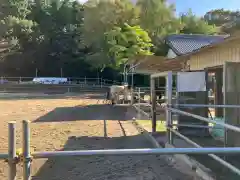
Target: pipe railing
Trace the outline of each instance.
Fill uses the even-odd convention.
[[[224,166],[228,168],[240,176],[240,170],[231,164],[227,162],[221,158],[215,155],[216,154],[210,154],[209,152],[208,156],[215,160]],[[170,127],[170,131],[173,133],[177,136],[184,140],[188,143],[192,145],[197,148],[203,148],[203,147],[191,140],[177,131],[171,128]]]
[[[4,159],[8,162],[9,166],[9,180],[15,180],[16,176],[16,163],[23,163],[23,180],[30,180],[31,174],[31,164],[32,160],[42,158],[58,157],[81,156],[97,156],[120,155],[154,155],[158,155],[166,154],[164,155],[183,154],[207,154],[214,159],[240,176],[240,170],[234,166],[213,154],[221,154],[225,155],[234,154],[240,154],[240,147],[212,147],[204,148],[196,143],[192,141],[188,138],[172,128],[173,124],[167,124],[171,126],[166,127],[173,133],[183,139],[187,142],[193,145],[196,148],[160,148],[150,149],[152,148],[144,149],[119,149],[97,150],[85,150],[63,151],[53,151],[31,152],[30,149],[31,144],[30,141],[30,122],[26,121],[23,121],[23,141],[22,145],[23,153],[18,156],[16,154],[16,126],[15,122],[10,122],[8,127],[9,131],[9,147],[8,154],[6,153],[0,154],[0,159]],[[175,109],[171,108],[165,107],[168,111],[175,112]],[[229,129],[233,129],[231,127],[223,123],[222,125]],[[22,159],[22,161],[18,161],[18,159]],[[19,158],[20,155],[23,158]]]
[[[236,132],[240,132],[240,128],[226,123],[220,122],[213,120],[211,120],[207,118],[197,115],[183,111],[177,109],[171,108],[167,108],[166,106],[166,109],[172,112],[177,113],[181,115],[183,115],[195,118],[201,121],[207,122],[208,123],[212,123],[218,125],[219,125],[225,128]]]
[[[194,114],[177,109],[173,108],[169,105],[164,107],[166,110],[167,111],[178,114],[187,116],[192,117],[201,121],[214,124],[219,125],[225,128],[226,129],[231,130],[236,132],[240,132],[240,128],[226,123],[220,122],[213,120]],[[170,123],[167,123],[167,127],[168,131],[169,131],[195,147],[200,148],[206,149],[196,143],[177,131],[172,128],[174,126],[181,126],[181,123],[180,125],[176,124],[178,125],[172,123],[172,120],[170,120]],[[240,169],[234,166],[228,162],[221,158],[215,155],[213,155],[217,153],[209,153],[208,155],[215,160],[225,167],[226,167],[230,170],[236,174],[240,176]],[[235,108],[238,106],[232,105],[226,105],[226,108]],[[202,128],[209,128],[209,126],[205,126],[195,125],[195,127]],[[213,107],[210,105],[201,105],[198,107]],[[225,108],[225,105],[215,105],[216,108],[216,106]],[[191,128],[194,126],[192,125],[187,125],[187,124],[184,126]],[[190,103],[189,107],[195,107],[195,105],[191,105]],[[187,104],[183,106],[188,108],[188,104]],[[239,105],[238,108],[240,107]]]
[[[222,127],[226,129],[231,130],[235,132],[240,132],[240,128],[223,122],[219,122],[211,119],[187,112],[177,109],[175,109],[179,107],[200,108],[204,108],[202,107],[211,108],[240,108],[240,105],[226,105],[204,104],[173,104],[169,103],[169,99],[173,99],[172,95],[170,95],[165,99],[167,100],[169,104],[164,103],[166,104],[163,106],[159,105],[161,104],[156,103],[156,107],[160,107],[166,110],[166,114],[170,112],[170,114],[167,118],[166,126],[168,135],[168,141],[171,145],[173,142],[173,138],[172,134],[174,134],[188,143],[199,149],[208,149],[204,147],[203,147],[198,144],[174,129],[174,127],[179,127],[198,128],[202,128],[209,129],[214,127],[208,125],[204,126],[204,125],[182,124],[173,124],[172,117],[172,113],[180,115],[183,115],[191,117],[199,120],[205,122],[221,126],[219,129]],[[216,155],[215,155],[217,151],[216,151],[212,153],[207,153],[209,157],[210,157],[222,165],[230,170],[234,173],[240,176],[240,169],[231,164],[223,159]],[[133,107],[137,109],[138,111],[139,112],[148,117],[150,117],[150,114],[141,109],[141,105],[143,106],[150,107],[153,105],[149,103],[138,103],[140,102],[133,104]],[[227,149],[227,147],[223,147],[223,148],[218,147],[215,149]],[[141,91],[145,91],[143,90],[138,90]]]
[[[4,161],[8,163],[8,179],[11,180],[15,180],[16,176],[16,166],[17,162],[16,149],[16,122],[9,122],[8,125],[8,153],[0,153],[0,160],[6,160]]]
[[[24,162],[23,169],[24,176],[23,180],[30,180],[31,166],[31,161],[34,159],[44,158],[57,157],[81,156],[97,156],[120,155],[161,155],[166,154],[164,155],[183,154],[213,154],[211,153],[220,154],[236,154],[240,153],[240,147],[217,148],[216,147],[202,148],[158,148],[150,149],[152,148],[142,149],[119,149],[97,150],[85,150],[63,151],[50,151],[34,152],[30,152],[30,122],[26,121],[23,121],[23,164]]]
[[[117,81],[103,78],[101,77],[97,78],[81,77],[63,77],[68,79],[68,84],[74,84],[78,83],[83,84],[96,84],[100,85],[100,84],[104,85],[109,84],[116,84],[120,85],[121,83]],[[32,82],[33,79],[37,77],[7,77],[1,76],[0,79],[0,83],[3,84],[9,84],[13,83],[18,84],[25,84],[27,82]]]
[[[32,157],[36,159],[41,158],[60,157],[79,156],[93,156],[114,155],[154,155],[154,154],[158,155],[163,155],[184,154],[208,154],[212,153],[221,154],[236,154],[240,153],[240,147],[235,147],[221,148],[211,147],[209,148],[201,148],[203,149],[197,148],[158,148],[150,149],[152,148],[142,149],[118,149],[98,150],[84,150],[64,151],[49,151],[35,152],[31,154]]]

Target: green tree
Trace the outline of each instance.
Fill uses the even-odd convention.
[[[1,12],[1,19],[0,24],[1,28],[0,37],[5,39],[9,41],[12,46],[10,47],[13,47],[11,53],[16,51],[18,52],[23,51],[24,47],[29,45],[30,43],[31,45],[33,29],[36,25],[33,21],[29,20],[25,17],[30,13],[30,5],[29,1],[23,0],[10,0],[8,1],[4,1],[2,5],[0,10]],[[1,58],[5,57],[5,53]]]
[[[166,36],[172,34],[178,34],[182,27],[181,21],[175,15],[175,8],[174,4],[168,5],[166,0],[140,0],[137,2],[137,6],[140,10],[140,14],[139,21],[141,27],[148,32],[148,33],[151,38],[154,45],[153,48],[155,55],[159,55],[163,56],[167,54],[167,47],[163,41]]]
[[[219,27],[219,28],[222,33],[226,33],[231,34],[240,29],[240,11],[233,11],[221,9],[218,9],[207,12],[204,16],[204,18],[209,24],[213,24]]]
[[[183,27],[180,32],[180,33],[189,34],[214,34],[218,33],[218,30],[215,25],[208,25],[208,23],[204,20],[199,17],[198,17],[192,13],[191,9],[188,13],[184,14],[182,14],[180,18],[182,22],[183,26]]]
[[[106,42],[104,38],[104,34],[109,31],[115,26],[121,26],[125,23],[128,23],[129,25],[133,25],[137,24],[138,16],[138,9],[128,0],[104,0],[100,1],[96,0],[91,0],[85,5],[84,10],[84,35],[83,37],[84,41],[84,45],[91,48],[91,52],[87,58],[88,62],[94,66],[102,68],[109,65],[104,63],[108,61],[108,50],[106,46]]]
[[[149,1],[144,0],[140,0],[137,2],[137,6],[141,9],[140,12],[140,23],[141,27],[147,31],[151,37],[163,37],[169,34],[176,33],[178,33],[181,28],[181,24],[179,20],[175,15],[175,8],[174,4],[168,5],[166,0],[147,0]]]
[[[110,31],[105,33],[106,41],[107,39],[108,51],[108,56],[115,61],[112,62],[114,66],[120,67],[120,65],[127,63],[127,61],[137,56],[152,55],[151,48],[153,45],[151,44],[151,40],[148,35],[148,33],[138,26],[131,26],[125,23],[122,27],[115,27],[111,30]]]
[[[212,10],[208,12],[204,15],[204,20],[208,22],[208,23],[213,25],[213,24],[217,26],[221,26],[225,24],[226,23],[228,23],[237,19],[238,18],[240,18],[240,12],[238,11],[233,11],[221,9],[214,9],[216,10]]]

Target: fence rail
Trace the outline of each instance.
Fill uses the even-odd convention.
[[[24,120],[22,124],[23,130],[23,139],[22,146],[23,152],[19,155],[16,154],[16,122],[10,122],[8,127],[9,135],[9,147],[8,154],[0,154],[1,160],[5,159],[8,163],[9,167],[9,180],[15,180],[16,176],[16,163],[23,163],[23,180],[30,180],[31,176],[31,164],[32,160],[42,158],[58,157],[81,156],[93,156],[126,155],[158,155],[189,154],[210,154],[213,158],[218,160],[221,163],[228,167],[233,169],[237,173],[239,173],[238,169],[234,169],[233,165],[226,163],[220,158],[215,155],[212,155],[212,153],[219,154],[236,154],[240,153],[240,147],[217,148],[215,147],[203,148],[199,148],[200,146],[196,144],[194,145],[198,148],[157,148],[153,149],[149,148],[145,149],[119,149],[97,150],[85,150],[63,151],[54,151],[32,152],[30,150],[30,122]],[[180,134],[177,131],[176,134]],[[175,130],[170,130],[173,132]]]
[[[221,154],[225,155],[234,154],[240,154],[240,147],[210,147],[206,148],[201,146],[187,137],[175,130],[174,130],[173,126],[179,126],[174,124],[173,125],[172,114],[174,113],[178,114],[192,117],[202,121],[210,123],[217,124],[225,128],[236,132],[240,132],[240,128],[229,124],[219,122],[197,115],[190,113],[177,109],[171,101],[172,99],[172,90],[167,89],[168,92],[166,100],[167,100],[166,106],[161,106],[158,104],[154,107],[159,106],[165,110],[167,123],[166,124],[168,138],[168,142],[173,145],[173,134],[174,134],[192,145],[196,148],[166,148],[144,149],[121,149],[99,150],[86,150],[64,151],[54,151],[32,152],[30,150],[30,122],[26,121],[23,121],[23,140],[22,145],[23,153],[19,155],[16,154],[16,126],[15,122],[10,122],[8,128],[9,133],[8,137],[9,141],[9,146],[8,153],[0,154],[0,159],[7,161],[9,166],[9,180],[15,180],[16,176],[16,163],[23,163],[23,180],[30,180],[31,174],[31,163],[34,159],[55,157],[64,156],[64,157],[73,156],[99,156],[106,155],[104,156],[113,155],[143,155],[164,154],[168,155],[179,154],[206,154],[221,164],[229,169],[236,174],[240,176],[240,169],[234,166],[216,155],[214,154]],[[140,99],[141,92],[140,87],[137,92],[139,97],[138,102],[132,105],[140,112],[141,98]],[[147,105],[153,107],[150,103],[145,102],[141,105]],[[225,107],[224,105],[216,105],[220,107]],[[209,126],[201,126],[202,129]],[[190,104],[189,106],[191,107],[195,106]],[[189,125],[185,125],[190,127],[193,125]],[[172,88],[169,85],[168,88]],[[199,125],[194,127],[200,127]],[[232,107],[227,107],[228,108],[234,108]]]
[[[175,90],[173,94],[172,77],[172,72],[166,73],[166,88],[163,90],[167,96],[165,99],[166,100],[163,106],[159,105],[158,103],[153,101],[154,97],[148,102],[134,102],[133,107],[137,109],[139,113],[141,113],[147,116],[152,118],[154,124],[154,116],[156,116],[156,107],[160,107],[165,110],[167,135],[167,142],[173,145],[173,135],[175,135],[186,142],[199,149],[197,154],[201,154],[200,152],[208,149],[191,140],[187,137],[173,128],[178,127],[201,128],[205,128],[206,129],[213,128],[208,125],[204,125],[182,124],[174,124],[172,117],[173,114],[186,116],[191,117],[204,122],[211,123],[215,125],[219,125],[221,127],[225,129],[224,146],[226,147],[218,147],[214,149],[217,150],[210,153],[206,153],[210,157],[239,176],[240,176],[240,169],[233,165],[216,155],[219,151],[223,150],[223,151],[229,148],[225,146],[226,144],[226,130],[230,130],[236,132],[240,132],[240,128],[236,126],[222,122],[220,122],[201,116],[177,109],[180,107],[191,108],[240,108],[240,105],[227,105],[205,104],[183,104],[173,103],[173,100],[178,100],[175,98],[180,98]],[[150,92],[151,96],[156,96],[156,91],[152,85],[151,90],[148,88],[139,88],[138,91],[143,91]],[[151,114],[146,112],[141,109],[140,105],[144,106],[151,107]],[[158,77],[157,75],[152,77],[152,83],[154,78]],[[140,92],[139,94],[138,96],[140,96]],[[153,128],[154,131],[154,125]],[[235,147],[238,148],[240,147]]]
[[[94,84],[98,85],[102,84],[103,85],[112,84],[116,84],[120,85],[121,83],[121,82],[113,80],[107,79],[101,77],[97,78],[81,77],[63,77],[68,79],[67,83],[70,84]],[[33,83],[33,79],[37,77],[6,77],[2,76],[1,78],[0,76],[0,84],[18,84]]]
[[[163,106],[158,105],[156,106],[160,106],[162,108],[171,113],[170,116],[165,116],[168,117],[166,124],[166,127],[169,135],[168,136],[168,141],[171,145],[172,144],[173,138],[172,134],[174,134],[188,143],[201,150],[205,150],[208,149],[201,146],[187,137],[180,133],[172,127],[180,127],[182,126],[192,128],[206,128],[208,129],[212,127],[200,125],[184,124],[173,124],[172,118],[172,113],[175,113],[181,115],[189,116],[198,119],[198,120],[214,124],[219,125],[225,128],[236,132],[240,132],[240,128],[229,124],[216,121],[197,115],[183,111],[182,111],[178,109],[172,108],[172,106],[176,107],[180,106],[189,107],[212,107],[233,108],[240,108],[240,106],[238,105],[211,105],[191,104],[171,104]],[[236,174],[240,176],[240,169],[231,164],[223,159],[216,155],[218,151],[224,150],[223,151],[228,149],[227,147],[223,147],[223,148],[218,147],[213,149],[217,150],[210,153],[205,153],[210,157]],[[145,116],[150,117],[151,115],[142,110],[139,105],[144,105],[148,107],[151,107],[152,105],[148,103],[136,103],[132,105],[138,112],[144,114]],[[192,153],[195,154],[201,154],[199,150],[198,152],[200,153]],[[175,153],[178,154],[182,154],[180,153]],[[190,153],[186,153],[184,154],[188,154]]]

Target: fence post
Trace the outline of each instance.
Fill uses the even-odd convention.
[[[167,107],[172,104],[172,84],[173,86],[172,80],[172,76],[173,76],[171,71],[169,72],[168,73],[166,79],[166,87],[167,103]],[[174,126],[171,125],[173,124],[172,119],[172,112],[170,110],[166,109],[166,122],[167,120],[166,125],[167,131],[168,143],[173,144],[173,135],[170,129]]]
[[[132,86],[131,91],[131,105],[135,104],[134,103],[134,88]]]
[[[31,174],[31,165],[30,148],[30,129],[29,125],[30,123],[28,121],[24,120],[23,123],[23,157],[24,161],[23,168],[23,180],[30,180]]]
[[[140,88],[138,88],[138,120],[141,120],[141,116],[140,112],[141,114],[140,109],[140,105],[141,101],[140,94],[141,90],[140,92]]]
[[[8,157],[9,171],[9,176],[8,174],[9,180],[15,180],[16,178],[16,160],[15,162],[16,154],[16,122],[13,121],[8,123],[8,151],[9,159]]]
[[[150,81],[151,87],[151,105],[152,103],[151,109],[152,125],[152,132],[156,132],[156,122],[157,124],[156,119],[156,97],[155,84],[155,80],[152,76]]]
[[[102,78],[100,78],[100,86],[102,89]]]
[[[86,86],[87,83],[87,79],[85,75],[84,83]]]

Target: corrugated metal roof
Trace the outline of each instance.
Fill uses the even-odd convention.
[[[166,42],[170,47],[178,56],[190,53],[199,49],[205,46],[206,46],[224,41],[225,38],[229,37],[229,35],[220,35],[216,36],[204,35],[189,35],[183,34],[185,35],[171,35],[166,38]]]

